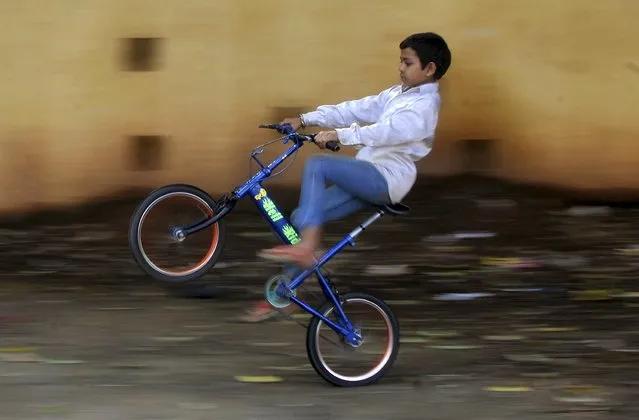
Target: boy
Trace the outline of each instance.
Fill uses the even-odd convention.
[[[299,205],[292,215],[291,222],[301,233],[301,241],[294,245],[285,245],[262,251],[260,257],[293,264],[302,267],[313,266],[321,239],[321,226],[326,222],[343,218],[373,204],[381,205],[400,202],[415,184],[417,172],[415,162],[423,158],[431,151],[440,108],[438,82],[451,65],[451,53],[442,36],[430,32],[411,35],[400,43],[400,61],[399,72],[402,83],[387,89],[376,95],[332,105],[319,106],[316,111],[285,119],[280,123],[289,123],[295,130],[308,126],[318,126],[332,129],[317,133],[315,141],[322,150],[328,141],[339,141],[340,145],[353,146],[359,149],[355,158],[321,154],[310,157],[304,167]],[[278,313],[266,302],[261,302],[242,319],[247,322],[260,322]],[[326,189],[327,182],[333,185]]]

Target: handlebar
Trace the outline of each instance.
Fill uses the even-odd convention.
[[[292,126],[289,124],[261,124],[258,128],[272,129],[291,138],[295,138],[299,140],[306,141],[315,142],[315,134],[310,134],[308,135],[296,133]],[[332,151],[336,152],[340,150],[340,144],[336,141],[330,141],[326,143],[326,148]]]

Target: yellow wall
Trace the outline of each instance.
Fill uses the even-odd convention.
[[[632,28],[639,11],[637,0],[363,0],[308,2],[297,0],[56,0],[0,0],[0,196],[0,210],[76,202],[131,186],[155,186],[170,182],[191,182],[211,190],[226,190],[242,181],[248,174],[248,153],[253,145],[273,137],[256,128],[259,123],[272,121],[281,108],[303,109],[377,92],[396,82],[399,41],[412,32],[432,30],[444,35],[453,51],[453,66],[442,84],[444,103],[435,151],[419,166],[424,173],[445,174],[461,170],[457,139],[494,139],[498,160],[493,172],[507,178],[585,188],[639,188],[638,110],[639,106],[639,31]],[[120,68],[120,37],[165,37],[161,56],[162,68],[156,72],[123,72]],[[138,134],[168,135],[166,158],[162,170],[141,172],[130,169],[126,136]],[[300,156],[291,170],[275,182],[296,183],[302,166]],[[313,152],[309,146],[302,156]]]

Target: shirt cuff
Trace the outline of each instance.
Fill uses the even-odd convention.
[[[356,138],[355,137],[355,133],[353,129],[349,127],[350,128],[339,128],[335,130],[337,132],[337,136],[340,143],[344,145],[352,145],[357,144]]]
[[[313,112],[304,113],[301,115],[303,119],[306,126],[321,126],[322,124],[322,116],[320,112],[316,111],[311,111]]]

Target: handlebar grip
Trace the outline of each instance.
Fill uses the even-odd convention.
[[[334,152],[336,152],[340,150],[340,146],[338,142],[336,141],[330,141],[326,143],[326,148]]]

